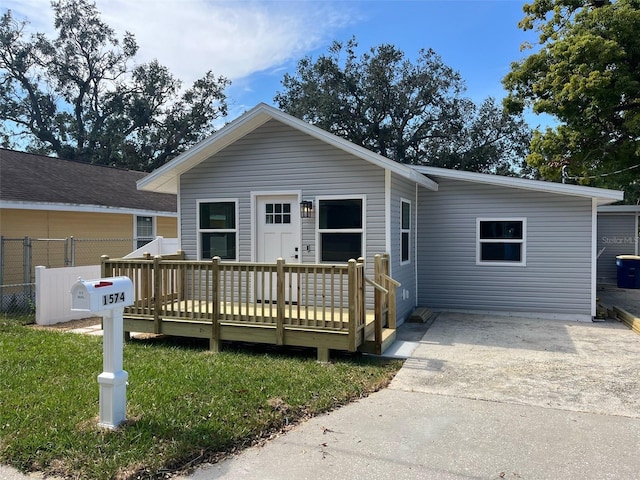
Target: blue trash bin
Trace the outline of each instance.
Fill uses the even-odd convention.
[[[621,255],[616,256],[617,274],[617,286],[621,288],[640,289],[640,256],[630,255]]]

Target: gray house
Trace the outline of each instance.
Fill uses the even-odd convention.
[[[186,259],[208,259],[215,255],[229,261],[273,262],[279,256],[291,263],[337,263],[362,256],[370,266],[375,253],[390,253],[392,277],[402,284],[397,291],[397,322],[403,322],[418,305],[440,310],[459,310],[589,320],[595,315],[596,267],[596,207],[622,199],[622,192],[435,168],[402,165],[356,145],[262,103],[138,182],[138,189],[178,194],[179,236]]]
[[[640,205],[616,205],[612,206],[608,205],[598,208],[597,235],[597,242],[598,254],[597,271],[598,283],[617,284],[617,276],[616,255],[639,255],[640,217]]]

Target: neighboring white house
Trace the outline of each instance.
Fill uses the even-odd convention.
[[[596,230],[596,207],[623,199],[623,192],[428,167],[413,167],[392,161],[262,103],[200,143],[137,182],[141,190],[178,194],[180,246],[188,259],[205,259],[217,255],[228,261],[271,261],[282,256],[287,262],[334,263],[361,256],[370,264],[375,253],[391,254],[391,275],[402,284],[397,297],[397,321],[403,321],[417,305],[443,310],[459,310],[586,320],[595,316],[597,239]]]

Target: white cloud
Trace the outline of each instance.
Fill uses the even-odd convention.
[[[96,3],[104,21],[121,35],[126,31],[133,33],[140,47],[136,60],[142,63],[156,58],[187,85],[209,70],[233,80],[244,78],[254,73],[277,67],[290,60],[299,58],[308,52],[325,45],[334,38],[334,33],[356,19],[349,3],[301,1],[163,0],[97,0]],[[31,23],[30,30],[52,32],[52,14],[49,2],[45,0],[5,0],[4,5],[15,12],[17,17],[27,17]]]

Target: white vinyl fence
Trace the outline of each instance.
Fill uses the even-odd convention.
[[[159,236],[152,241],[132,252],[124,256],[123,258],[141,258],[146,252],[154,256],[159,255],[174,254],[178,252],[179,246],[179,242],[177,238],[166,238]]]
[[[100,265],[91,265],[89,266],[54,268],[49,269],[43,266],[35,266],[36,288],[36,323],[40,325],[49,325],[92,316],[86,312],[71,312],[71,296],[70,291],[73,284],[81,277],[85,280],[100,279],[101,271]]]
[[[71,287],[80,276],[85,280],[99,279],[101,274],[101,268],[99,264],[95,265],[73,267],[51,268],[40,266],[35,266],[35,297],[36,323],[40,325],[48,325],[90,317],[87,312],[71,312]],[[131,258],[141,257],[145,253],[149,253],[153,256],[167,254],[175,254],[178,250],[179,244],[177,238],[169,238],[157,237],[153,241],[124,257]]]

